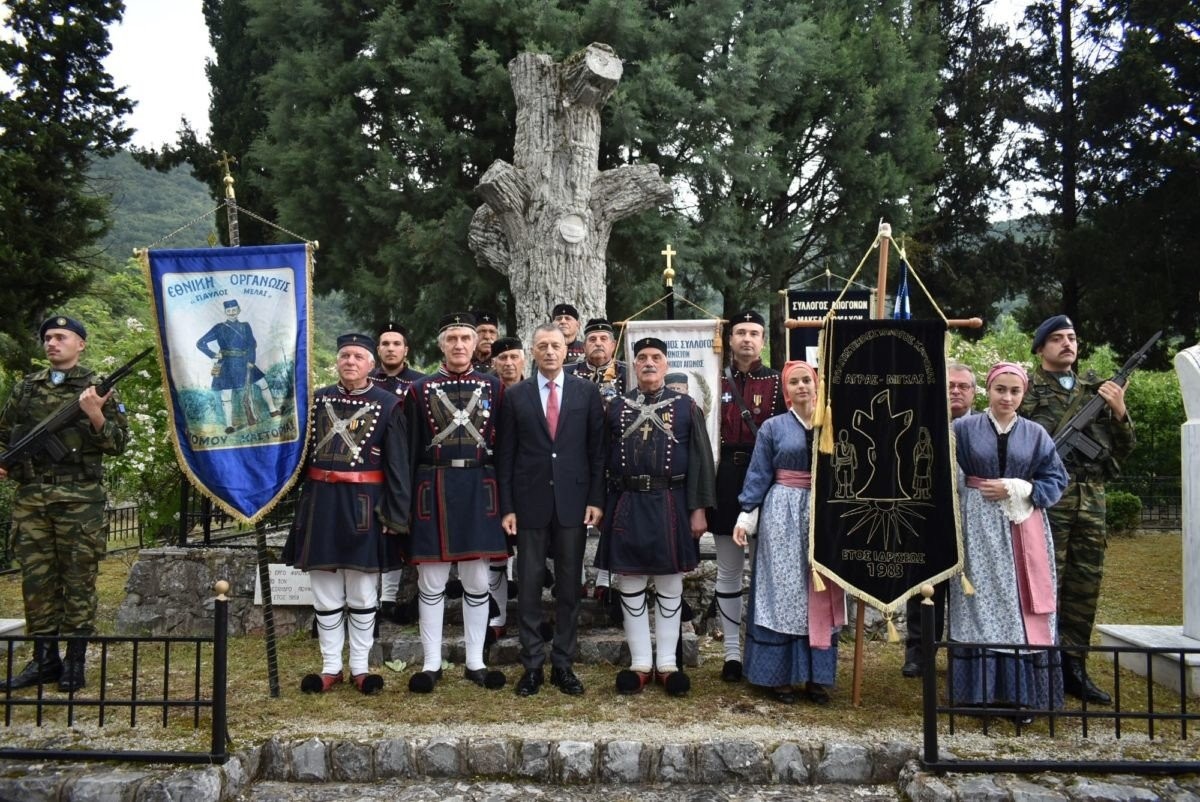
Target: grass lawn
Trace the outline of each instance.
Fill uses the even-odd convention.
[[[382,669],[387,685],[379,696],[362,697],[348,685],[321,697],[306,696],[298,690],[300,676],[319,666],[318,646],[305,632],[280,639],[278,649],[282,694],[278,699],[268,695],[264,639],[256,636],[231,640],[229,668],[229,728],[235,747],[261,741],[278,733],[290,738],[317,736],[369,739],[416,733],[534,734],[538,737],[639,738],[646,740],[701,740],[719,731],[751,738],[836,738],[838,733],[858,739],[877,733],[919,744],[921,733],[920,681],[901,678],[903,646],[876,640],[865,645],[862,705],[851,706],[852,642],[842,641],[839,680],[831,706],[823,708],[806,703],[782,707],[746,685],[721,682],[721,644],[705,640],[701,645],[702,665],[691,673],[694,688],[686,699],[671,699],[655,687],[636,697],[618,696],[613,688],[614,665],[576,666],[588,692],[583,697],[567,697],[548,685],[535,697],[520,700],[510,691],[521,670],[506,665],[510,686],[497,693],[483,690],[461,679],[462,666],[452,668],[434,693],[424,697],[407,692],[407,674]],[[1149,533],[1111,540],[1097,622],[1179,624],[1182,619],[1181,540],[1179,533]],[[120,718],[91,737],[149,739],[155,743],[134,748],[205,748],[206,736],[191,729],[191,715],[173,714],[167,728],[157,726],[155,712],[148,712],[133,731],[122,726]],[[116,610],[124,597],[124,582],[134,555],[118,553],[105,561],[101,568],[99,632],[112,634]],[[52,727],[30,728],[31,712],[23,709],[13,716],[19,725],[0,732],[0,742],[41,740],[55,735]],[[0,576],[0,617],[21,617],[19,575]],[[143,689],[161,686],[162,653],[148,648],[140,657]],[[1122,674],[1122,708],[1145,708],[1145,683],[1132,674]],[[130,666],[127,651],[114,650],[108,685],[118,690]],[[190,652],[173,654],[171,676],[189,676],[194,658]],[[1161,687],[1154,691],[1155,708],[1178,709],[1178,698]],[[1111,677],[1111,669],[1099,655],[1090,664],[1097,678]],[[958,717],[957,726],[965,732],[979,731],[975,720]],[[89,699],[99,681],[94,664],[89,671]],[[1077,731],[1077,722],[1059,722],[1060,733]],[[95,721],[95,711],[79,711],[80,722]],[[1138,722],[1126,722],[1125,731],[1144,729]],[[165,746],[176,741],[195,741],[191,746]],[[1099,723],[1094,730],[1111,731],[1111,723]],[[1033,731],[1046,731],[1042,722]]]

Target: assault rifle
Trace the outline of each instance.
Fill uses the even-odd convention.
[[[1084,432],[1088,427],[1107,406],[1105,399],[1097,393],[1068,421],[1054,437],[1054,443],[1059,456],[1065,461],[1072,452],[1079,451],[1088,461],[1094,461],[1103,454],[1106,448]],[[1156,333],[1135,353],[1126,362],[1110,380],[1123,387],[1131,375],[1146,358],[1150,350],[1162,335],[1162,330]]]
[[[7,471],[13,466],[44,451],[52,461],[60,461],[68,452],[56,433],[73,424],[81,414],[80,402],[77,397],[64,403],[0,455],[0,466]],[[147,348],[101,381],[96,387],[97,394],[101,396],[108,394],[117,383],[131,372],[136,363],[151,353],[154,348]]]

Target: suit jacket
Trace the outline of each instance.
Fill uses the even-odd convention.
[[[551,440],[542,406],[537,376],[521,381],[506,391],[497,434],[497,468],[501,514],[516,513],[520,529],[545,528],[550,526],[552,511],[561,526],[582,526],[586,506],[604,507],[605,419],[600,393],[594,384],[563,372],[560,399],[560,411],[556,438]]]

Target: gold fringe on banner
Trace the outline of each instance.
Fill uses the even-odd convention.
[[[820,573],[814,569],[812,571],[812,581],[814,589],[817,593],[825,592],[827,588]]]

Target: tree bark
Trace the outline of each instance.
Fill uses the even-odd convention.
[[[507,275],[516,310],[519,337],[528,347],[533,328],[549,320],[552,306],[563,301],[577,306],[582,320],[606,315],[606,247],[615,221],[668,202],[673,193],[654,165],[624,165],[604,172],[598,169],[601,108],[614,91],[622,73],[622,63],[610,46],[594,43],[557,65],[547,55],[521,54],[509,64],[510,79],[517,104],[514,165],[498,160],[488,168],[476,189],[484,201],[473,216],[467,240],[479,263]]]

